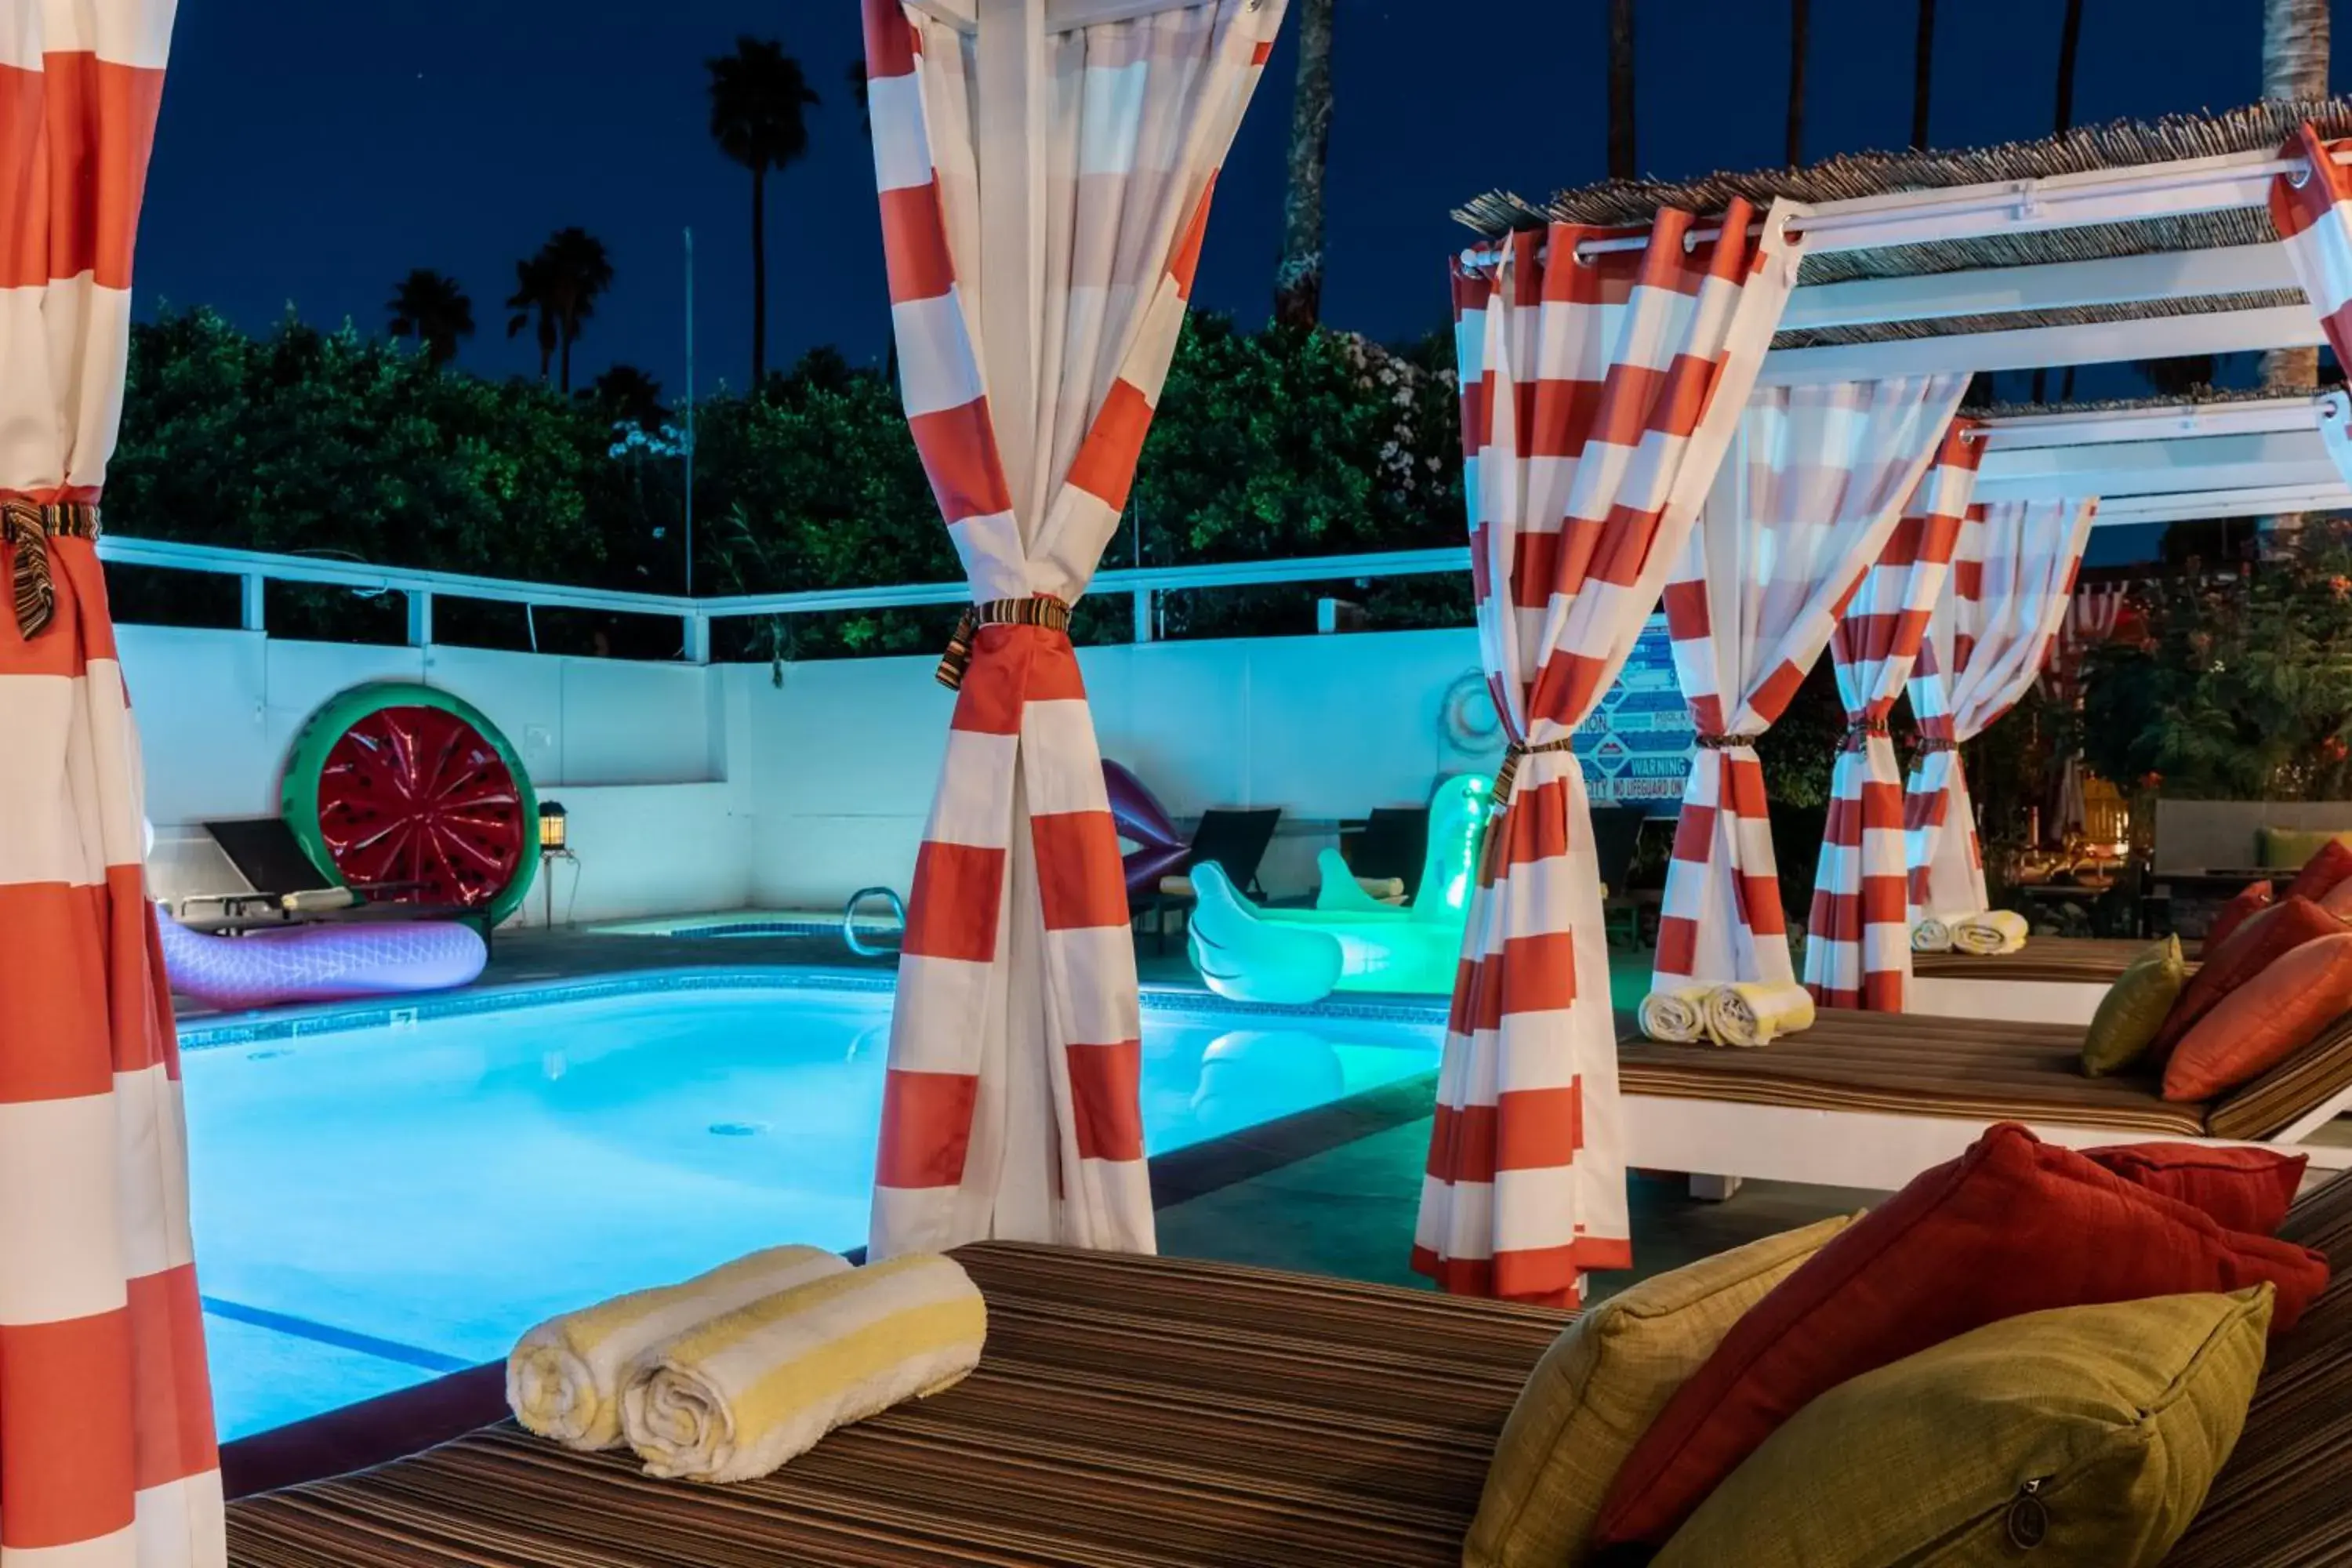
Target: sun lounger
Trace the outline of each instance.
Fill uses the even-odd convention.
[[[1644,1168],[1891,1190],[1928,1166],[1956,1156],[1995,1121],[2022,1121],[2046,1141],[2080,1148],[2142,1140],[2290,1145],[2310,1155],[2314,1170],[2352,1169],[2352,1149],[2305,1142],[2311,1134],[2352,1105],[2352,1016],[2261,1078],[2207,1105],[2164,1101],[2152,1080],[2130,1076],[2091,1079],[2080,1071],[2081,1026],[1824,1009],[1811,1027],[1754,1051],[1662,1044],[1642,1038],[1630,1016],[1620,1016],[1620,1085],[1630,1164]]]
[[[979,1370],[954,1389],[840,1431],[768,1479],[719,1489],[646,1479],[625,1455],[575,1455],[503,1424],[392,1466],[232,1503],[229,1561],[238,1568],[516,1568],[551,1564],[793,1564],[795,1568],[922,1568],[978,1562],[1017,1568],[1455,1568],[1496,1438],[1527,1373],[1567,1317],[1549,1310],[1226,1266],[992,1243],[958,1251],[990,1307],[990,1342]],[[2173,1565],[2336,1562],[2352,1548],[2340,1459],[2352,1441],[2352,1182],[2339,1182],[2299,1203],[2284,1234],[2332,1254],[2337,1277],[2295,1331],[2276,1340],[2242,1439]]]
[[[2106,990],[2132,959],[2147,950],[2147,940],[2035,936],[2018,952],[1977,957],[1959,952],[1914,953],[1914,979],[1906,993],[1907,1012],[1957,1017],[2087,1025]]]

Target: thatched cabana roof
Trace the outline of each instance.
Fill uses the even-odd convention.
[[[2171,115],[2154,121],[2123,121],[1988,148],[1853,153],[1802,167],[1709,174],[1696,179],[1614,181],[1560,192],[1539,203],[1501,190],[1476,196],[1454,212],[1458,221],[1487,238],[1555,220],[1610,226],[1645,224],[1662,205],[1712,214],[1738,195],[1761,205],[1780,195],[1816,204],[2147,166],[2224,155],[2275,152],[2305,120],[2329,138],[2352,136],[2352,98],[2299,103],[2263,102],[2219,113]],[[2128,221],[2024,229],[1930,243],[1814,251],[1801,264],[1801,285],[1818,285],[2266,245],[2275,237],[2266,211],[2242,205]],[[1817,347],[2301,305],[2299,289],[2267,289],[2000,314],[1885,321],[1787,331],[1775,340],[1775,348]]]

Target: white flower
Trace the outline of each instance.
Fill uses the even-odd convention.
[[[1398,378],[1396,372],[1392,365],[1384,365],[1381,371],[1379,378],[1382,384],[1389,385],[1394,385]]]
[[[1383,460],[1394,459],[1400,454],[1400,448],[1398,443],[1392,440],[1384,444],[1380,454]]]
[[[1413,401],[1411,390],[1400,386],[1393,395],[1393,401],[1398,406],[1410,407]]]

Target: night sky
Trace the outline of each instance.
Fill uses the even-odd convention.
[[[204,303],[257,331],[291,305],[307,321],[382,331],[391,284],[413,266],[450,271],[473,293],[478,330],[460,363],[490,374],[535,370],[530,341],[503,336],[514,263],[560,226],[584,225],[611,247],[618,279],[579,345],[579,380],[618,360],[644,366],[675,392],[683,383],[679,230],[692,225],[699,252],[699,380],[743,382],[749,367],[748,179],[707,138],[704,60],[743,33],[778,37],[802,59],[825,103],[813,117],[810,156],[771,183],[771,363],[828,341],[859,362],[879,359],[887,328],[869,150],[843,73],[858,52],[857,0],[381,0],[370,5],[187,0],[179,16],[138,262],[141,308]],[[1496,184],[1533,195],[1601,177],[1604,140],[1602,0],[1339,0],[1325,320],[1391,340],[1444,321],[1444,257],[1465,237],[1447,215],[1459,198]],[[1785,104],[1787,0],[1642,0],[1640,155],[1646,171],[1671,176],[1780,162]],[[2260,0],[2088,0],[2076,98],[2078,121],[2236,105],[2257,91]],[[1957,146],[2042,134],[2050,130],[2061,0],[1945,0],[1937,45],[1932,140]],[[1899,143],[1907,136],[1914,7],[1904,0],[1814,0],[1807,157]],[[1293,58],[1287,29],[1220,186],[1199,302],[1255,322],[1266,313],[1278,233]],[[2352,40],[2352,0],[2340,0],[2337,36]]]

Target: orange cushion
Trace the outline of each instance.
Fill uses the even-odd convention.
[[[2206,951],[2210,952],[2220,947],[2247,919],[2272,905],[2274,896],[2274,885],[2266,879],[2249,884],[2221,908],[2211,923],[2205,937]]]
[[[2084,1157],[2129,1182],[2200,1209],[2227,1229],[2274,1236],[2296,1194],[2308,1164],[2308,1156],[2254,1147],[2214,1147],[2194,1144],[2152,1142],[2084,1149]]]
[[[2169,1101],[2207,1100],[2249,1080],[2285,1059],[2352,1006],[2352,931],[2339,931],[2296,945],[2219,1002],[2179,1039],[2166,1065],[2162,1095]]]
[[[2224,943],[2208,945],[2200,968],[2188,981],[2145,1056],[2150,1066],[2161,1067],[2177,1043],[2215,1005],[2284,952],[2315,938],[2345,931],[2347,924],[2309,899],[2289,898],[2248,917]]]
[[[2311,856],[2287,889],[2286,896],[2318,899],[2352,875],[2352,847],[2347,847],[2339,838],[2331,838]]]
[[[2352,920],[2352,877],[2340,881],[2319,899],[2321,907],[2340,919]]]

